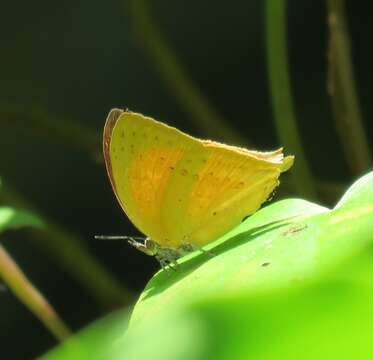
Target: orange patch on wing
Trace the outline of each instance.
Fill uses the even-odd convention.
[[[170,180],[177,165],[184,153],[178,150],[163,148],[152,148],[143,152],[134,160],[129,169],[129,176],[132,196],[136,204],[143,213],[149,216],[154,216],[158,215],[159,210]]]

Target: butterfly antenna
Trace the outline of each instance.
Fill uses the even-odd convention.
[[[123,240],[132,241],[137,239],[140,240],[144,240],[144,237],[138,236],[131,236],[113,235],[95,235],[94,238],[98,240]]]

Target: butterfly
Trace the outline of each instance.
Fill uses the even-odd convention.
[[[162,267],[176,263],[176,259],[185,254],[213,241],[241,222],[243,218],[255,212],[270,195],[279,184],[279,175],[291,167],[294,160],[293,156],[284,157],[282,148],[269,152],[253,151],[208,140],[200,140],[154,119],[128,110],[112,109],[108,115],[104,129],[103,140],[103,151],[107,171],[113,190],[120,205],[128,217],[139,230],[147,236],[144,242],[138,242],[135,238],[125,237],[133,246],[147,254],[156,256]]]

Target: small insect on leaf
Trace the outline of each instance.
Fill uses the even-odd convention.
[[[284,232],[283,235],[286,236],[292,235],[302,231],[307,228],[307,226],[305,223],[304,225],[300,225],[295,227],[292,227]]]

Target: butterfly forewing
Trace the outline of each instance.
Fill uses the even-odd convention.
[[[181,160],[190,149],[190,144],[185,140],[187,136],[172,128],[168,127],[142,115],[129,112],[124,112],[117,121],[111,134],[110,143],[111,165],[112,182],[123,209],[134,224],[145,234],[161,244],[169,241],[172,247],[170,234],[172,217],[168,213],[167,197],[170,189],[174,189],[175,175],[178,166]],[[173,209],[173,217],[177,213],[177,209]]]

